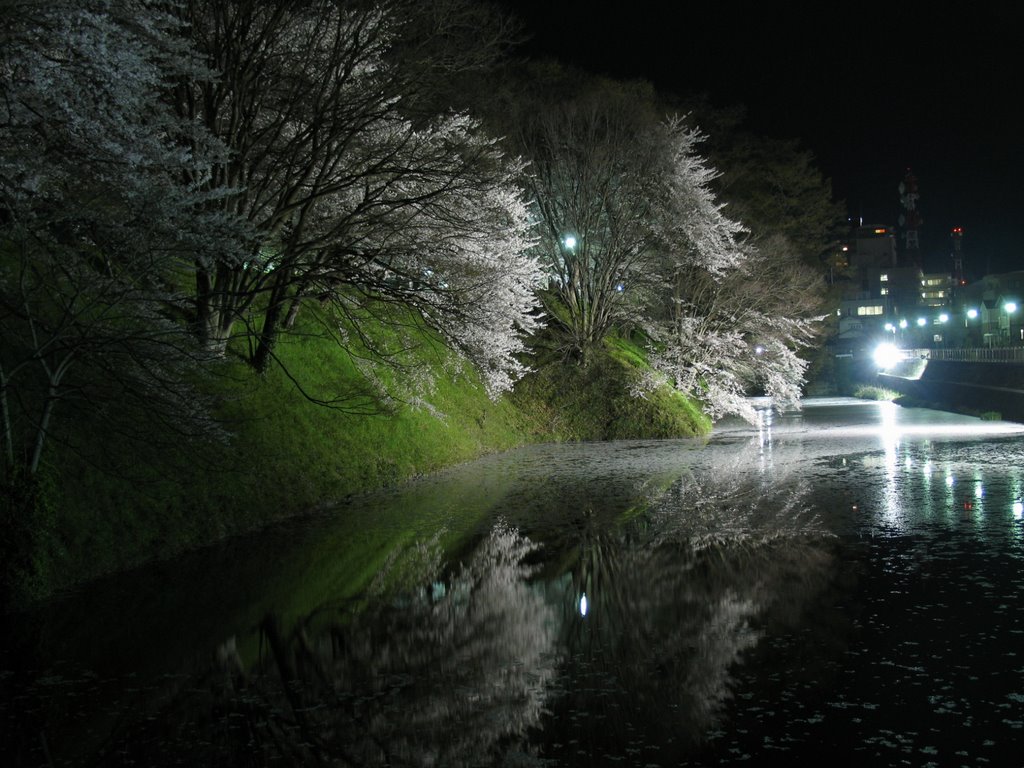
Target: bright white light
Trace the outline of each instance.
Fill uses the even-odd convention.
[[[927,322],[927,320],[926,319],[922,317],[917,319],[917,325],[921,327],[925,326]]]
[[[571,249],[575,248],[577,244],[577,240],[574,236],[570,235],[564,238],[564,244],[566,248]]]
[[[1008,302],[1004,304],[1004,308],[1007,313],[1014,313],[1017,309],[1017,304],[1014,302]]]
[[[948,322],[950,316],[946,313],[941,313],[938,318],[940,323],[944,323]]]
[[[906,329],[908,326],[908,321],[905,319],[901,319],[899,322],[899,327],[902,329]]]
[[[585,592],[581,597],[579,603],[579,611],[581,616],[585,617],[587,613],[588,607],[588,603],[587,598]]]
[[[875,350],[873,356],[875,362],[878,367],[882,369],[889,369],[896,365],[901,359],[901,352],[893,343],[881,343]]]
[[[1013,511],[1014,517],[1019,520],[1024,518],[1024,502],[1018,500],[1014,502],[1012,507]]]
[[[978,309],[972,308],[967,311],[967,317],[971,319],[976,319],[978,316]]]

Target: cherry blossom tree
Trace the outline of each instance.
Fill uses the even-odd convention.
[[[664,375],[678,388],[700,398],[713,419],[732,413],[756,423],[757,416],[748,395],[753,391],[769,396],[778,409],[798,405],[808,361],[799,354],[811,345],[821,328],[821,275],[807,266],[782,236],[742,249],[742,258],[717,274],[699,266],[683,264],[676,266],[668,315],[645,326],[652,340],[651,362],[657,374],[647,377],[646,386],[652,386]]]
[[[235,258],[203,257],[196,260],[196,328],[208,348],[221,354],[238,331],[251,339],[251,363],[263,370],[273,358],[276,339],[310,298],[331,304],[352,322],[365,300],[401,303],[481,368],[492,395],[503,391],[521,374],[521,335],[533,329],[537,267],[526,253],[531,242],[526,208],[515,182],[521,169],[469,115],[438,107],[438,79],[480,64],[480,49],[439,44],[442,38],[459,34],[457,12],[449,16],[450,27],[429,8],[402,0],[360,3],[248,0],[190,0],[184,9],[192,40],[217,76],[184,80],[174,95],[180,115],[204,125],[230,149],[230,156],[216,167],[206,186],[212,193],[231,192],[219,206],[249,221],[254,234],[245,253]]]
[[[519,145],[530,162],[527,183],[540,234],[537,250],[548,280],[543,296],[546,309],[555,324],[557,345],[564,356],[584,362],[613,327],[625,320],[646,302],[650,288],[660,281],[654,269],[658,234],[654,224],[669,201],[667,183],[671,159],[666,152],[673,128],[658,121],[645,86],[598,80],[576,82],[570,78],[565,87],[521,100],[516,134]]]
[[[88,2],[22,3],[11,6],[0,61],[0,253],[0,412],[3,428],[0,437],[7,476],[37,473],[47,440],[53,436],[53,415],[63,400],[100,407],[117,401],[123,410],[135,402],[150,413],[184,425],[193,417],[207,420],[182,371],[193,364],[197,352],[175,318],[185,301],[177,290],[178,276],[193,253],[230,253],[240,232],[230,217],[208,207],[209,195],[199,185],[219,149],[216,143],[160,106],[160,95],[174,75],[194,72],[194,62],[180,43],[176,21],[154,5],[140,0],[96,0]],[[190,136],[189,147],[183,147],[175,137]]]

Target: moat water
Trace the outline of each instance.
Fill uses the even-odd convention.
[[[0,643],[0,751],[5,766],[301,765],[384,766],[1019,765],[1024,747],[1024,426],[850,399],[808,399],[801,410],[780,415],[762,411],[762,424],[721,423],[709,439],[536,446],[484,459],[385,493],[353,499],[325,513],[94,584],[9,620]]]

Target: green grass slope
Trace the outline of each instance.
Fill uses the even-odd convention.
[[[425,332],[405,330],[400,346],[402,370],[366,363],[360,349],[353,354],[313,332],[282,338],[276,350],[280,363],[261,376],[239,361],[227,361],[207,383],[226,437],[223,441],[190,442],[155,426],[151,441],[120,441],[106,432],[103,420],[86,414],[62,413],[77,449],[72,452],[55,442],[46,462],[46,524],[33,530],[30,563],[18,575],[20,595],[32,599],[100,575],[166,557],[338,502],[349,496],[389,486],[452,465],[530,442],[677,437],[706,434],[711,424],[694,403],[666,388],[637,399],[628,392],[647,364],[640,349],[621,339],[610,340],[588,369],[558,362],[539,366],[507,396],[491,401],[475,373]],[[343,396],[334,407],[311,402],[296,386],[320,400]],[[393,332],[381,327],[375,331],[384,343]],[[429,384],[413,388],[406,384],[411,376]],[[345,571],[365,571],[354,564]]]

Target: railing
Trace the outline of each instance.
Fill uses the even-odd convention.
[[[1024,363],[1024,347],[985,347],[981,348],[947,348],[914,350],[915,356],[925,357],[932,360],[972,362],[1017,363]]]

